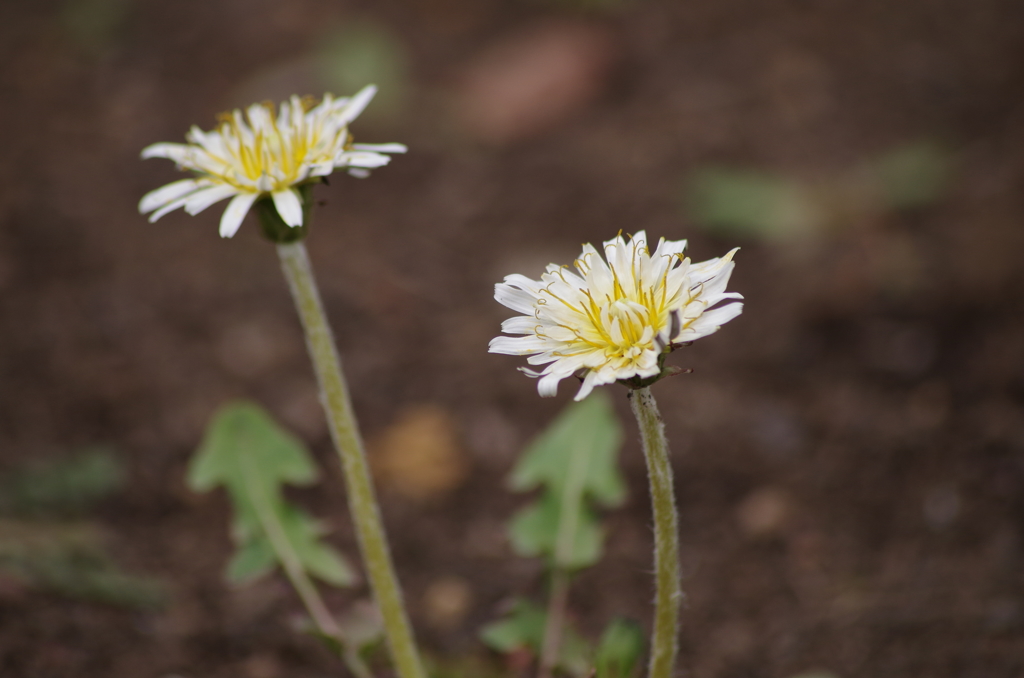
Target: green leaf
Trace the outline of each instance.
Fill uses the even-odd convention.
[[[575,569],[594,564],[601,556],[603,533],[591,504],[614,506],[623,502],[626,488],[615,464],[623,436],[608,396],[602,392],[596,392],[582,402],[571,404],[527,449],[509,478],[513,490],[526,491],[543,486],[544,491],[537,503],[526,508],[515,516],[509,527],[511,541],[518,554],[526,556],[546,555],[558,568]]]
[[[607,627],[598,645],[595,661],[597,678],[628,678],[633,675],[645,646],[645,640],[643,632],[639,625],[631,621],[616,617]]]
[[[583,489],[593,500],[610,507],[619,505],[625,499],[625,488],[616,466],[616,456],[622,441],[622,432],[608,396],[604,391],[597,391],[581,402],[573,403],[541,434],[529,446],[513,471],[509,482],[513,490],[527,491],[543,484],[550,487],[563,488],[568,480],[573,455],[581,451],[586,455]]]
[[[508,615],[503,619],[485,626],[480,633],[481,640],[489,647],[499,652],[506,653],[521,649],[527,649],[537,655],[543,640],[546,619],[546,612],[536,604],[524,599],[517,599]]]
[[[239,545],[226,570],[226,577],[232,584],[243,585],[255,581],[270,573],[278,563],[272,547],[266,539],[255,538]]]
[[[317,479],[317,471],[302,443],[278,426],[264,410],[254,403],[237,401],[221,407],[208,426],[204,439],[190,466],[188,478],[189,486],[195,491],[204,492],[222,484],[234,491],[240,487],[242,494],[247,494],[246,485],[250,478],[259,484],[258,489],[274,493],[280,484],[309,485]]]
[[[509,529],[512,546],[517,554],[527,557],[534,557],[553,554],[557,548],[561,509],[560,498],[552,493],[546,493],[535,503],[523,509],[514,516]],[[577,569],[593,565],[599,560],[604,532],[601,528],[597,516],[589,508],[581,506],[576,526],[572,534],[572,546],[559,564],[567,569]]]
[[[505,618],[484,627],[480,634],[481,640],[489,647],[501,653],[508,653],[520,650],[527,650],[535,656],[539,655],[543,642],[547,618],[546,611],[530,601],[518,598]],[[558,667],[574,676],[586,676],[591,672],[591,648],[585,639],[570,626],[563,628],[561,647],[559,655]]]
[[[308,485],[316,480],[317,470],[303,444],[279,427],[265,411],[253,403],[235,402],[222,407],[209,424],[202,444],[191,461],[188,474],[188,485],[195,491],[207,491],[220,485],[227,488],[235,511],[232,534],[238,549],[228,566],[226,576],[233,583],[246,583],[268,574],[282,558],[281,550],[287,550],[309,574],[337,587],[351,585],[355,580],[355,573],[341,555],[320,540],[326,531],[321,523],[286,502],[280,490],[283,484]]]
[[[355,572],[337,551],[322,542],[321,538],[327,531],[323,524],[295,507],[284,506],[281,515],[282,524],[292,546],[309,573],[330,584],[341,587],[353,585],[356,580]]]
[[[825,220],[821,205],[811,189],[797,180],[756,171],[721,168],[701,169],[689,178],[686,193],[687,209],[697,222],[707,229],[728,234],[746,235],[772,239],[784,239],[809,234],[818,229]]]

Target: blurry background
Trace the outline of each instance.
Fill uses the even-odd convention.
[[[1024,5],[1007,0],[686,3],[673,0],[63,0],[0,4],[0,675],[252,677],[336,675],[337,661],[288,625],[300,606],[281,580],[233,591],[220,580],[230,549],[224,496],[194,496],[183,487],[184,466],[214,408],[230,397],[255,398],[310,443],[326,471],[325,482],[294,497],[333,525],[332,542],[351,555],[355,547],[302,339],[273,251],[249,220],[232,241],[216,236],[221,204],[194,218],[177,211],[151,226],[135,210],[142,193],[179,178],[169,162],[137,159],[149,142],[181,141],[190,124],[211,128],[219,111],[292,94],[346,94],[374,81],[382,92],[353,128],[359,142],[407,142],[411,151],[363,182],[338,175],[315,195],[323,202],[308,242],[376,465],[397,564],[421,639],[438,658],[484,653],[475,633],[512,593],[542,593],[540,565],[511,555],[502,524],[524,500],[505,491],[504,479],[520,448],[556,414],[574,389],[542,401],[514,358],[485,353],[508,312],[491,300],[492,284],[513,271],[531,275],[621,231],[688,239],[696,261],[742,246],[731,287],[747,296],[745,314],[672,359],[696,371],[656,387],[675,455],[687,596],[681,652],[688,676],[787,676],[813,670],[832,676],[1019,677],[1024,669],[1024,270]],[[608,556],[580,579],[570,606],[581,630],[596,634],[614,613],[649,622],[651,537],[643,465],[622,392],[616,392],[629,439],[623,457],[631,498],[609,517]],[[337,610],[366,593],[359,590],[329,594]]]

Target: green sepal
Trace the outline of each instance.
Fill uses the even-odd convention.
[[[293,227],[286,224],[281,218],[270,195],[260,198],[254,206],[259,218],[262,233],[269,240],[277,244],[293,243],[304,239],[308,234],[311,222],[313,205],[312,190],[315,183],[306,183],[296,187],[302,204],[303,222],[301,226]]]

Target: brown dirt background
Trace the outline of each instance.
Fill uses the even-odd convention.
[[[383,487],[384,512],[415,623],[426,646],[438,657],[482,653],[475,633],[511,594],[543,592],[540,567],[510,555],[501,524],[522,501],[501,484],[520,447],[560,410],[573,388],[542,401],[513,359],[484,352],[506,313],[491,298],[492,284],[513,270],[536,275],[548,261],[569,262],[581,243],[646,228],[650,236],[687,237],[698,261],[743,246],[731,287],[747,296],[745,315],[674,359],[697,371],[656,387],[674,449],[688,597],[682,635],[683,675],[787,677],[816,667],[850,677],[1019,678],[1024,674],[1024,272],[1024,5],[1009,0],[717,2],[635,1],[614,12],[586,14],[544,3],[507,0],[134,1],[114,37],[96,48],[70,39],[61,2],[7,2],[0,14],[0,470],[100,441],[117,446],[129,461],[129,489],[104,504],[99,517],[124,568],[163,577],[173,594],[164,612],[122,610],[28,590],[0,594],[0,674],[7,678],[185,676],[189,678],[338,675],[335,660],[288,625],[299,605],[280,580],[232,591],[219,578],[229,552],[223,496],[193,497],[183,486],[184,467],[213,408],[232,397],[256,398],[307,440],[325,469],[325,482],[294,497],[336,527],[330,539],[350,555],[354,544],[299,330],[272,250],[248,220],[233,241],[216,237],[219,205],[194,218],[177,212],[150,226],[134,209],[142,193],[177,178],[168,162],[137,160],[147,143],[178,140],[191,123],[210,128],[215,112],[243,103],[238,87],[309,51],[328,25],[371,20],[393,32],[410,56],[408,97],[402,113],[353,126],[360,141],[405,141],[413,151],[363,182],[340,176],[317,194],[324,202],[309,244],[368,439],[378,437],[407,408],[430,402],[455,421],[469,474],[456,489],[420,502]],[[925,209],[857,218],[811,242],[783,243],[707,233],[680,209],[682,179],[694,167],[725,162],[808,177],[826,175],[902,142],[937,138],[954,152],[954,177],[940,201]],[[579,99],[514,139],[475,139],[453,113],[466,72],[489,47],[538,25],[598,29],[607,41],[579,73]],[[632,492],[625,507],[609,515],[608,556],[575,585],[571,612],[592,636],[615,614],[649,620],[651,535],[641,456],[621,392],[628,441],[622,459]],[[471,593],[465,614],[440,624],[427,593],[452,576]],[[361,592],[328,595],[339,610]]]

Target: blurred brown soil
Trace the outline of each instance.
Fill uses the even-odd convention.
[[[326,471],[324,484],[294,496],[334,526],[332,540],[349,555],[356,549],[299,330],[273,252],[249,221],[230,242],[216,237],[217,205],[198,217],[175,213],[150,226],[134,210],[141,194],[178,177],[167,162],[137,160],[143,145],[179,139],[193,122],[208,128],[242,83],[309,52],[327,25],[368,18],[391,28],[408,51],[411,83],[404,114],[354,125],[360,141],[404,141],[413,150],[364,182],[340,176],[317,194],[323,201],[309,245],[368,439],[384,440],[401,413],[428,406],[453,424],[465,467],[426,496],[383,487],[384,514],[419,636],[437,657],[483,652],[474,634],[512,594],[543,594],[540,566],[511,556],[501,525],[520,502],[502,484],[516,453],[569,399],[541,400],[513,359],[484,352],[507,313],[490,298],[493,283],[509,272],[537,275],[546,262],[570,262],[580,244],[646,228],[650,236],[687,237],[698,261],[742,245],[732,287],[747,296],[745,315],[676,357],[696,372],[656,387],[675,453],[687,597],[681,655],[686,676],[783,678],[817,668],[844,678],[1018,678],[1024,674],[1024,318],[1024,6],[1011,0],[755,3],[634,0],[611,14],[577,14],[537,0],[259,1],[136,0],[114,34],[99,45],[69,38],[66,2],[0,4],[0,471],[99,441],[116,445],[130,460],[131,487],[105,504],[99,517],[123,566],[165,579],[173,602],[162,612],[127,611],[0,585],[0,673],[4,678],[289,677],[339,675],[337,661],[289,626],[300,605],[280,580],[232,591],[219,578],[229,551],[225,498],[190,495],[181,477],[209,414],[228,397],[256,398],[308,441]],[[924,209],[851,220],[843,229],[798,243],[775,243],[704,232],[680,210],[683,178],[696,167],[726,163],[807,177],[834,172],[900,143],[936,139],[954,152],[955,176],[940,201]],[[625,508],[609,515],[608,556],[575,584],[571,614],[593,637],[614,614],[649,621],[651,537],[641,455],[631,434],[622,459],[632,492]],[[458,107],[495,92],[545,107],[550,86],[557,109],[463,128]],[[487,88],[486,68],[530,79],[529,36],[540,34],[561,65],[517,89]],[[337,610],[366,595],[363,590],[328,594]],[[486,100],[471,115],[505,114]]]

